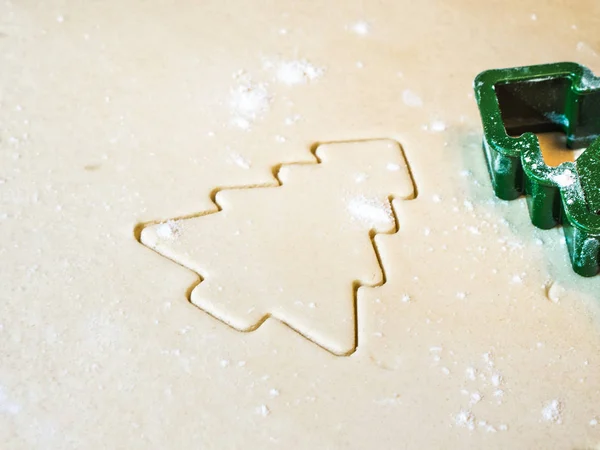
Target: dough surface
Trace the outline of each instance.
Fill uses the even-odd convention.
[[[383,284],[383,276],[369,233],[394,233],[398,227],[388,197],[409,198],[414,197],[414,184],[400,146],[391,140],[320,144],[314,152],[320,163],[281,166],[276,175],[281,186],[225,190],[215,193],[215,200],[222,211],[148,225],[141,231],[140,241],[174,261],[202,275],[205,280],[191,289],[190,302],[240,331],[252,331],[268,318],[276,318],[336,355],[349,355],[356,350],[355,290],[358,286]]]
[[[560,229],[544,231],[531,227],[524,199],[505,203],[493,197],[481,147],[481,127],[470,84],[480,70],[566,60],[579,62],[600,74],[600,3],[590,0],[572,4],[527,0],[503,2],[232,1],[172,2],[131,0],[95,2],[25,0],[0,3],[0,432],[2,449],[110,449],[365,448],[582,449],[600,446],[600,276],[584,280],[571,271]],[[561,152],[547,150],[557,162]]]

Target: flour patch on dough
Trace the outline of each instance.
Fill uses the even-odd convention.
[[[308,84],[317,80],[323,76],[326,71],[322,68],[314,65],[306,59],[301,59],[297,60],[284,60],[275,62],[265,61],[265,68],[275,70],[275,76],[277,81],[283,84],[290,86]]]
[[[263,416],[261,417],[266,417],[270,414],[270,410],[267,405],[265,405],[263,404],[256,408],[256,412],[257,414]]]
[[[181,235],[183,227],[181,221],[173,220],[169,220],[159,224],[156,228],[156,235],[160,238],[166,240],[173,241],[177,239]]]
[[[362,20],[353,24],[350,28],[353,32],[361,36],[364,36],[370,33],[371,29],[371,25],[367,22],[363,20]]]
[[[466,428],[470,430],[474,430],[475,426],[475,417],[471,411],[467,410],[461,410],[455,417],[455,424],[460,427]]]
[[[359,196],[351,199],[348,203],[347,208],[353,218],[371,226],[382,223],[394,223],[394,218],[389,203],[381,201],[375,198],[370,198],[363,196]]]
[[[238,153],[232,153],[229,158],[229,161],[234,164],[241,168],[246,170],[250,169],[252,165],[250,160],[249,160],[243,156]]]
[[[445,131],[447,127],[444,121],[440,120],[433,120],[429,125],[429,130],[433,132],[441,132]]]
[[[9,400],[4,388],[0,385],[0,413],[6,413],[11,415],[15,415],[19,413],[21,409],[21,406]]]
[[[409,89],[405,89],[402,94],[402,99],[404,103],[404,104],[410,107],[422,107],[423,103],[420,97],[413,91]]]
[[[564,406],[562,402],[556,399],[550,401],[546,404],[542,410],[542,417],[543,421],[552,423],[561,424],[562,422],[562,414]]]
[[[235,85],[231,90],[231,95],[230,104],[232,112],[232,124],[244,130],[249,130],[254,122],[263,117],[269,110],[272,97],[268,90],[268,85],[265,83],[257,83],[253,81],[249,74],[244,71],[239,71],[234,74]]]

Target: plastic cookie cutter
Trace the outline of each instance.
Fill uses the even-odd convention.
[[[594,76],[590,70],[576,63],[565,62],[485,71],[476,76],[474,87],[483,125],[483,145],[495,194],[501,199],[510,200],[526,194],[531,221],[537,227],[547,230],[562,223],[573,269],[582,276],[595,276],[600,270],[600,79]],[[548,166],[543,159],[538,139],[534,132],[561,131],[565,133],[568,149],[587,148],[575,162],[564,162],[556,167]]]

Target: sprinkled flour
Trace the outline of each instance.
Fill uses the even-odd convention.
[[[272,98],[267,89],[267,84],[263,83],[255,83],[247,73],[242,70],[233,75],[236,84],[231,90],[231,99],[230,103],[232,110],[232,123],[242,129],[247,130],[251,128],[252,123],[263,116],[269,109]]]
[[[370,24],[364,21],[358,21],[350,27],[351,30],[357,34],[363,36],[369,34],[371,28]]]
[[[393,215],[390,206],[387,202],[383,202],[375,198],[368,198],[363,196],[359,196],[350,200],[347,207],[353,218],[369,225],[372,225],[376,223],[389,223],[394,221]]]
[[[560,187],[567,187],[573,184],[575,180],[573,174],[570,170],[566,169],[560,174],[555,176],[553,179]]]
[[[263,404],[256,408],[256,413],[262,416],[262,417],[266,417],[270,414],[270,410],[267,406]]]
[[[403,91],[402,95],[402,99],[404,103],[408,106],[413,107],[421,107],[423,104],[421,98],[414,92],[408,89],[407,89]]]
[[[162,223],[157,226],[156,231],[157,237],[168,240],[174,240],[178,238],[181,234],[182,230],[181,221],[169,220]]]
[[[302,117],[298,114],[296,114],[285,118],[284,122],[286,126],[287,125],[292,125],[299,121],[301,118]]]
[[[443,121],[439,120],[435,120],[430,123],[429,128],[432,132],[441,132],[446,130],[446,125]]]
[[[554,303],[558,303],[563,295],[566,294],[567,290],[556,282],[549,282],[545,288],[545,292],[547,299]]]
[[[250,169],[251,167],[251,162],[238,153],[232,153],[230,156],[230,161],[240,167],[244,169]]]
[[[562,416],[563,404],[559,400],[555,399],[546,404],[542,410],[542,419],[545,421],[554,423],[558,424],[562,423]]]
[[[464,427],[470,430],[474,430],[475,426],[475,417],[470,411],[466,410],[461,410],[455,417],[455,424],[460,427]]]
[[[11,415],[15,415],[19,413],[21,409],[21,406],[9,400],[4,388],[0,385],[0,413],[6,413]]]
[[[290,86],[294,85],[307,84],[316,80],[323,76],[324,72],[324,68],[317,67],[306,60],[302,60],[282,61],[276,64],[268,63],[264,66],[268,67],[274,67],[276,71],[276,77],[277,81]]]

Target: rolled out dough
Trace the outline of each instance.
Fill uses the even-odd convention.
[[[0,2],[0,448],[5,449],[190,449],[291,448],[295,449],[596,448],[600,443],[600,277],[584,280],[571,271],[560,230],[540,231],[530,225],[524,200],[505,203],[493,197],[481,149],[481,129],[470,83],[484,69],[566,60],[578,61],[600,74],[600,3],[590,0],[571,3],[526,0],[502,2],[231,1],[173,2],[130,0],[94,2],[24,0]],[[400,143],[403,153],[335,152],[336,145],[324,144],[320,165],[310,151],[327,142],[369,142],[377,138]],[[259,229],[247,239],[223,236],[243,228],[250,218]],[[277,273],[287,283],[281,296],[275,278],[251,274]],[[352,286],[356,291],[356,331],[353,324]],[[304,235],[318,228],[321,243]],[[287,212],[278,218],[272,211],[277,205]],[[296,259],[278,250],[293,247]],[[283,186],[273,187],[279,169]],[[223,276],[211,285],[211,271]]]

